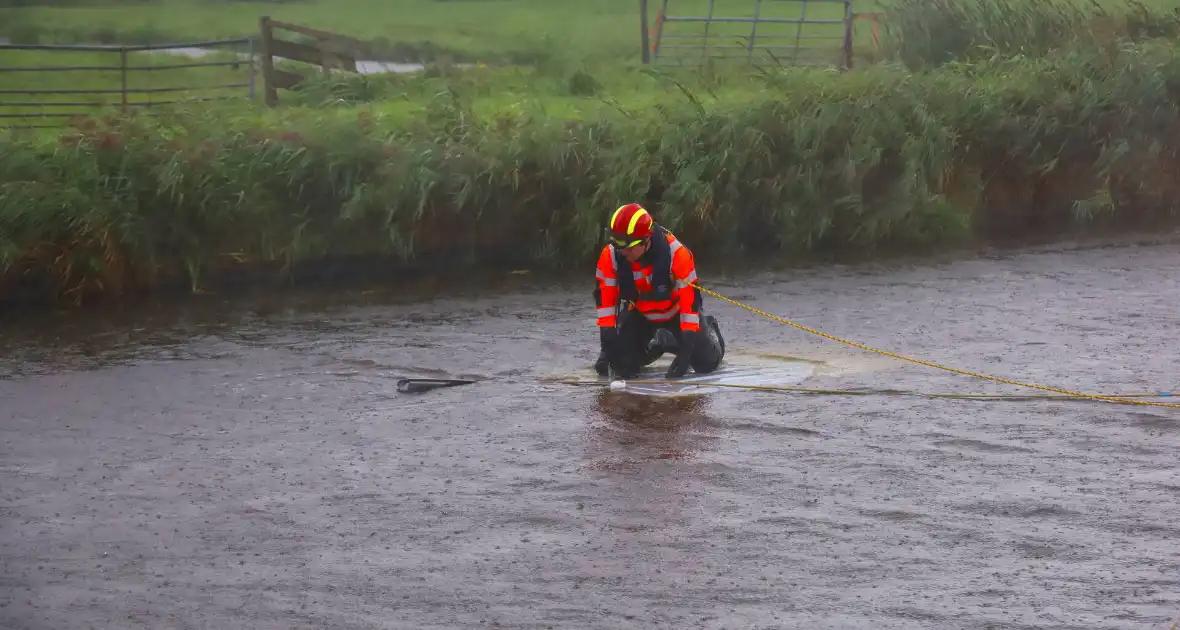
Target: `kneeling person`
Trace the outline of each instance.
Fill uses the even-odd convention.
[[[674,235],[654,223],[650,214],[637,203],[621,206],[612,216],[607,230],[610,243],[604,247],[597,262],[595,295],[601,350],[595,366],[599,374],[606,375],[612,367],[619,378],[633,378],[641,368],[652,363],[666,352],[676,355],[666,374],[669,379],[686,375],[689,366],[697,373],[711,373],[721,364],[726,346],[715,317],[701,314],[702,299],[692,254]]]

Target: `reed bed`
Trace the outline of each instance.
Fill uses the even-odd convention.
[[[882,22],[884,45],[876,54],[881,58],[896,59],[917,70],[948,62],[990,57],[996,54],[1041,56],[1063,46],[1089,45],[1102,46],[1118,41],[1180,36],[1180,0],[939,0],[882,0],[889,18]]]
[[[600,245],[603,218],[622,201],[640,200],[703,255],[884,247],[922,248],[1104,221],[1119,225],[1173,217],[1178,195],[1176,138],[1180,128],[1180,54],[1171,42],[1163,40],[1100,47],[1076,46],[1039,57],[997,55],[916,73],[895,64],[856,74],[797,69],[763,72],[756,85],[710,93],[705,83],[671,88],[639,108],[598,96],[602,107],[574,118],[556,116],[535,100],[481,109],[471,74],[458,73],[413,116],[388,115],[379,107],[290,108],[264,113],[243,104],[175,109],[167,116],[131,116],[82,121],[56,138],[8,136],[0,140],[0,300],[20,295],[74,303],[180,282],[200,289],[211,275],[261,270],[282,279],[302,265],[349,260],[391,265],[584,267]]]
[[[249,102],[159,107],[146,114],[112,114],[78,120],[60,133],[0,135],[0,301],[32,299],[74,304],[172,285],[201,289],[213,279],[254,274],[292,280],[304,269],[347,262],[392,268],[482,266],[585,267],[600,244],[603,218],[623,201],[642,201],[702,255],[944,247],[980,239],[1090,227],[1124,227],[1173,219],[1180,197],[1176,141],[1180,126],[1180,12],[1166,4],[1083,5],[1079,0],[892,0],[880,65],[850,73],[753,65],[748,72],[705,67],[693,72],[655,72],[590,58],[571,63],[573,49],[538,58],[531,68],[466,70],[438,62],[420,76],[334,76],[286,93],[278,110],[264,110]],[[196,4],[170,0],[161,6],[196,9]]]

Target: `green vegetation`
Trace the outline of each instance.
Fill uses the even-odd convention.
[[[67,7],[33,7],[9,10],[8,20],[0,20],[0,34],[21,42],[60,43],[89,42],[156,43],[239,37],[257,32],[259,15],[268,15],[277,20],[304,24],[370,41],[374,58],[410,61],[430,61],[443,58],[461,62],[532,64],[566,56],[588,63],[640,60],[638,0],[319,0],[296,2],[249,2],[218,0],[146,0],[115,3],[87,3],[101,6]],[[766,1],[763,17],[799,17],[802,5],[798,1]],[[669,12],[675,15],[707,15],[707,0],[671,0]],[[755,3],[727,0],[718,3],[718,12],[733,16],[751,15]],[[836,4],[810,2],[810,16],[839,17],[842,9]],[[650,0],[649,19],[653,26],[662,0]],[[722,28],[722,32],[747,36],[749,25]],[[867,5],[875,0],[856,0]]]
[[[816,70],[766,76],[760,91],[736,100],[668,95],[650,107],[626,112],[603,108],[583,122],[565,121],[529,105],[479,115],[458,79],[418,117],[390,119],[349,108],[278,110],[264,116],[247,109],[175,111],[168,119],[117,119],[66,135],[54,146],[9,138],[0,149],[0,171],[6,175],[0,203],[0,265],[11,292],[17,284],[69,299],[186,277],[197,287],[206,273],[235,265],[280,266],[325,258],[449,259],[458,264],[518,262],[583,265],[599,241],[602,217],[621,200],[640,199],[703,253],[897,244],[920,245],[965,239],[975,229],[1018,233],[1038,223],[1058,227],[1093,209],[1117,210],[1122,221],[1154,211],[1149,194],[1172,209],[1175,151],[1157,141],[1179,130],[1180,55],[1171,45],[1147,44],[1114,50],[1081,49],[1042,59],[997,59],[915,75],[896,68],[838,75]]]
[[[204,0],[58,0],[54,2],[29,2],[24,8],[0,9],[0,35],[21,43],[164,43],[240,37],[257,33],[259,15],[342,33],[372,42],[373,58],[423,62],[444,59],[460,62],[534,64],[563,57],[592,64],[640,60],[638,0],[304,0],[282,1]],[[1074,36],[1103,14],[1117,24],[1128,12],[1141,28],[1151,29],[1150,20],[1173,13],[1180,5],[1176,0],[1044,0],[853,0],[856,13],[888,12],[894,36],[903,37],[910,48],[928,40],[926,54],[944,56],[959,53],[968,42],[1008,50],[1029,46],[1039,49]],[[799,18],[804,5],[797,0],[764,0],[762,17]],[[705,16],[710,0],[668,0],[670,16]],[[737,17],[753,15],[755,0],[720,0],[716,14]],[[842,10],[838,3],[810,1],[806,8],[809,18],[837,18]],[[871,49],[871,22],[859,21],[856,28],[857,50]],[[748,35],[748,25],[713,24],[713,32],[738,38]],[[762,35],[794,34],[792,25],[761,25]],[[673,25],[668,33],[686,34],[702,30],[701,25]],[[829,36],[835,33],[829,28],[810,24],[803,34]],[[653,28],[662,0],[649,0],[649,21]]]
[[[612,53],[584,43],[595,36],[581,20],[568,41],[604,56],[541,55],[532,66],[460,68],[444,61],[413,75],[334,75],[282,93],[277,110],[244,101],[159,107],[151,116],[123,115],[78,121],[59,133],[0,135],[0,301],[20,295],[74,302],[173,283],[202,288],[211,276],[261,270],[277,275],[326,261],[367,261],[373,264],[528,265],[584,267],[599,245],[603,216],[623,201],[642,201],[701,254],[944,246],[977,238],[1099,224],[1121,226],[1171,218],[1180,197],[1171,177],[1180,160],[1166,140],[1180,131],[1180,13],[1135,4],[1114,13],[1058,0],[894,0],[879,64],[848,73],[760,64],[666,71],[618,61],[638,53]],[[522,51],[529,43],[508,34],[509,17],[491,17],[530,0],[419,1],[420,6],[461,5],[487,21],[468,51]],[[319,3],[267,5],[270,15],[355,35],[342,21],[358,18],[336,10],[336,25],[311,18]],[[455,48],[460,31],[434,26]],[[200,38],[237,34],[210,26]],[[637,22],[630,1],[620,15]],[[122,9],[51,9],[65,13]],[[257,5],[241,13],[256,21]]]
[[[884,24],[886,43],[882,56],[900,60],[913,69],[925,68],[954,60],[962,61],[999,54],[1044,55],[1063,45],[1107,45],[1119,39],[1135,40],[1162,37],[1175,38],[1180,36],[1180,0],[1004,0],[887,0],[889,18]]]

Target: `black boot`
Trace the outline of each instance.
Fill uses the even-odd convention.
[[[666,328],[657,328],[647,346],[648,353],[654,353],[657,357],[661,354],[666,353],[676,353],[679,343],[673,333]]]
[[[703,316],[704,324],[691,357],[691,364],[693,371],[699,374],[705,374],[713,372],[720,366],[725,354],[725,342],[720,332],[718,323],[713,316]]]
[[[666,378],[678,378],[684,376],[687,372],[691,364],[693,355],[698,339],[698,332],[694,331],[682,331],[677,356],[673,361],[666,374]]]
[[[715,331],[722,355],[724,355],[725,349],[725,341],[720,329],[719,324],[715,316],[707,315],[705,318],[707,324]]]
[[[595,364],[595,369],[598,374],[606,377],[609,373],[611,358],[615,351],[615,347],[617,344],[617,329],[613,327],[600,327],[600,352]]]
[[[597,374],[601,376],[609,376],[609,358],[605,350],[600,350],[600,352],[594,366]]]

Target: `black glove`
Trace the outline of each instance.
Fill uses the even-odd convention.
[[[617,329],[613,326],[609,327],[600,327],[600,353],[595,365],[596,372],[600,375],[605,376],[609,374],[609,367],[614,354],[617,337]]]
[[[666,378],[678,378],[684,376],[690,367],[691,359],[697,339],[698,333],[695,331],[682,331],[677,356],[673,361],[666,374]]]

